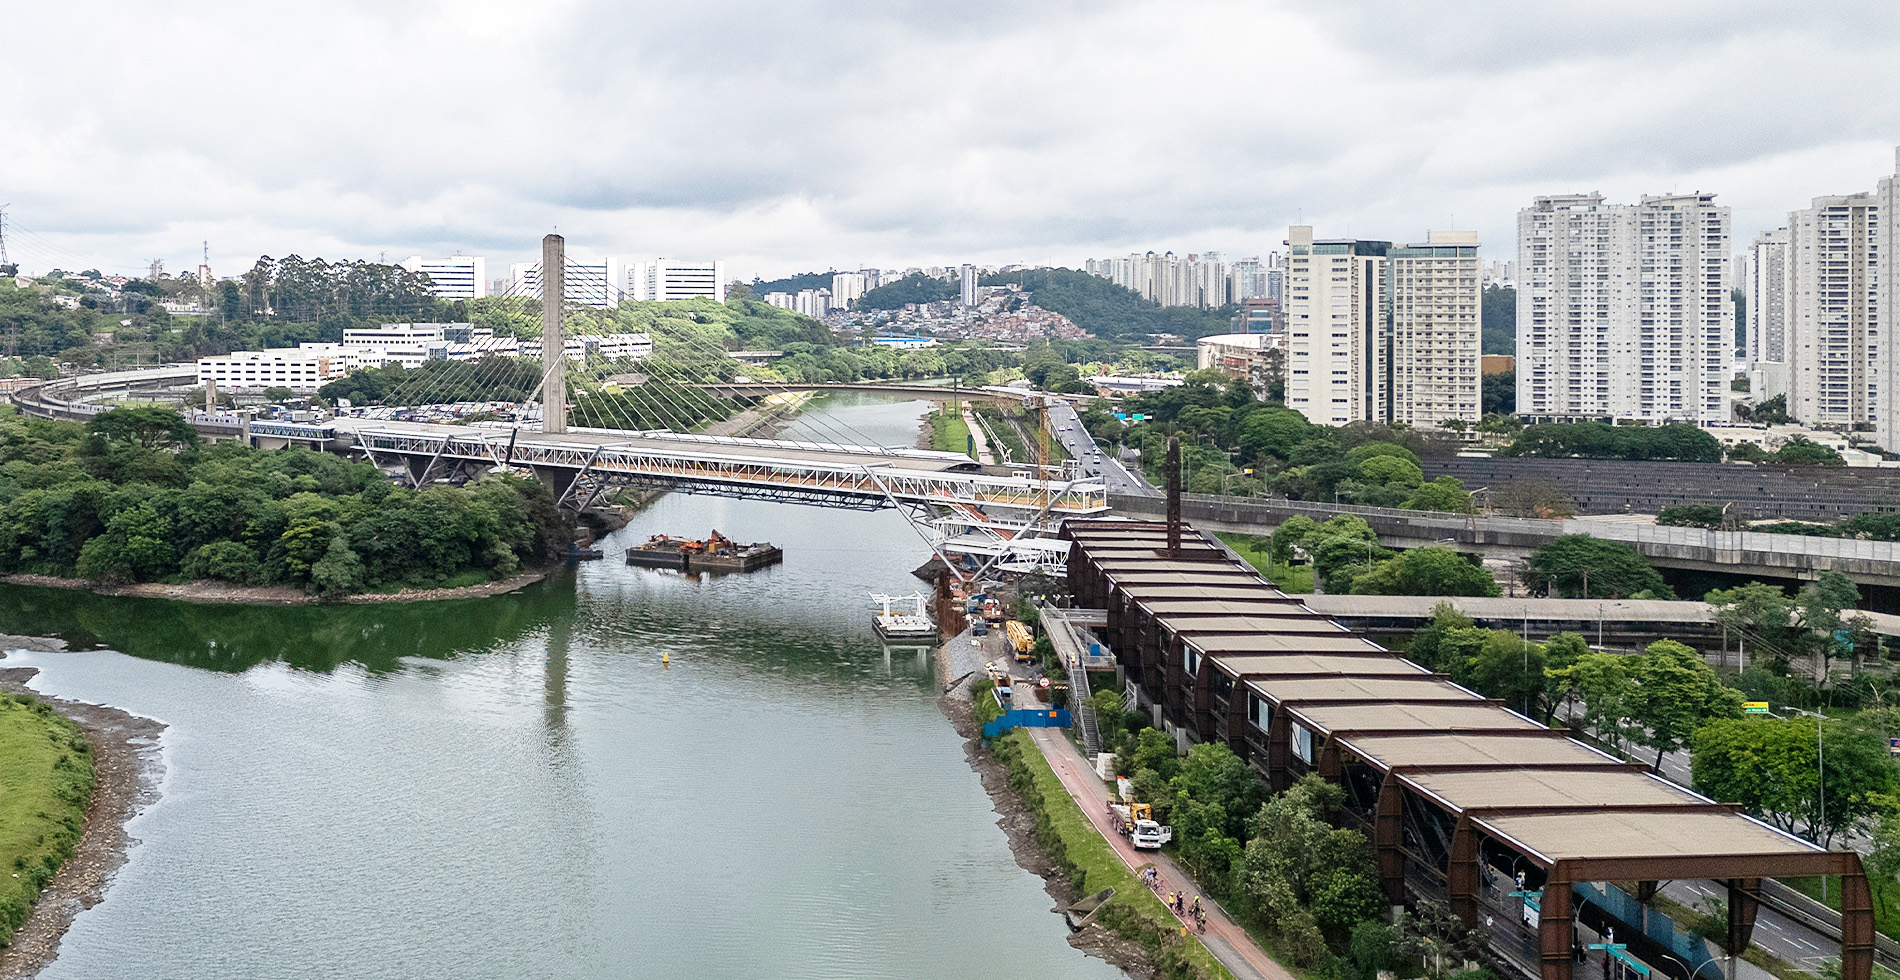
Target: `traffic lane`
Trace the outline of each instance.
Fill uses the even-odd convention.
[[[1785,916],[1765,904],[1758,907],[1755,930],[1751,938],[1752,944],[1788,962],[1800,965],[1812,960],[1839,957],[1839,943]],[[1696,908],[1706,900],[1727,901],[1727,891],[1708,881],[1672,881],[1661,888],[1662,893],[1691,908]]]

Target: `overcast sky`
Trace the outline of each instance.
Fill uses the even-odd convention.
[[[1900,4],[1693,3],[1139,2],[716,0],[643,4],[577,1],[107,4],[0,0],[7,38],[0,64],[0,204],[9,204],[9,251],[31,271],[92,266],[131,274],[159,256],[173,272],[195,267],[203,239],[221,276],[243,271],[259,254],[359,258],[482,253],[497,277],[557,228],[577,256],[724,258],[734,279],[819,269],[977,262],[1062,263],[1147,249],[1254,255],[1281,246],[1288,223],[1312,223],[1321,235],[1421,241],[1427,229],[1476,228],[1490,257],[1513,257],[1515,214],[1534,194],[1597,190],[1620,202],[1645,193],[1712,191],[1734,210],[1738,244],[1817,195],[1867,190],[1892,171],[1900,130]]]

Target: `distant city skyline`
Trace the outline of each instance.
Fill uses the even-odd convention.
[[[540,236],[553,229],[601,254],[723,256],[734,279],[768,278],[820,268],[1080,263],[1137,250],[1266,254],[1297,224],[1348,236],[1459,228],[1478,230],[1489,262],[1512,258],[1515,213],[1536,195],[1715,193],[1743,243],[1808,203],[1816,187],[1857,187],[1884,168],[1899,133],[1900,20],[1897,7],[1601,2],[1593,12],[1553,5],[1239,2],[969,3],[951,20],[922,5],[618,4],[584,0],[552,7],[470,3],[448,18],[432,6],[169,5],[115,9],[109,30],[84,5],[15,5],[8,32],[21,41],[0,64],[0,91],[9,92],[8,152],[0,155],[0,204],[7,204],[10,254],[29,265],[141,272],[157,257],[172,271],[195,268],[204,241],[219,275],[240,271],[259,255],[373,259],[480,253],[497,269],[534,258]],[[1264,97],[1278,83],[1326,78],[1297,99]],[[189,121],[157,106],[193,105]]]

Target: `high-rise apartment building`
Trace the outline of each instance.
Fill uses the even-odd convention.
[[[650,262],[643,261],[632,263],[628,268],[625,290],[626,298],[642,301],[666,302],[697,298],[723,300],[724,262],[686,263],[661,258]]]
[[[1220,253],[1216,252],[1178,257],[1171,252],[1160,255],[1150,252],[1145,254],[1132,254],[1123,259],[1085,260],[1084,271],[1105,278],[1162,306],[1195,306],[1204,308],[1224,305],[1230,301],[1229,273]]]
[[[600,308],[613,308],[626,296],[623,284],[622,263],[617,257],[608,256],[596,262],[567,260],[564,283],[565,298],[568,302]],[[511,267],[510,295],[542,299],[540,279],[541,265],[536,263],[514,263]]]
[[[1747,298],[1746,357],[1751,364],[1762,362],[1786,363],[1786,267],[1789,231],[1785,228],[1758,233],[1747,254],[1745,293]]]
[[[433,297],[448,300],[467,300],[485,297],[488,293],[487,286],[485,259],[479,256],[453,256],[427,260],[418,254],[400,262],[401,268],[427,276],[431,283],[430,292]]]
[[[960,302],[963,307],[973,307],[979,305],[979,292],[977,266],[966,263],[960,267]]]
[[[832,296],[828,289],[805,289],[797,292],[793,298],[792,308],[796,313],[815,318],[821,318],[827,315],[832,307]]]
[[[1518,413],[1536,418],[1714,422],[1728,420],[1728,367],[1733,340],[1728,208],[1714,205],[1712,194],[1645,196],[1637,205],[1607,205],[1599,194],[1541,196],[1519,213],[1516,348]]]
[[[868,289],[867,276],[862,272],[854,273],[837,273],[832,276],[831,301],[839,307],[847,308],[857,301]]]
[[[1394,247],[1388,241],[1316,240],[1310,225],[1290,228],[1286,269],[1287,404],[1318,424],[1337,425],[1365,420],[1433,427],[1454,419],[1472,422],[1479,420],[1480,277],[1476,232],[1433,232],[1425,243]]]
[[[1789,213],[1784,285],[1788,367],[1787,414],[1809,426],[1848,428],[1873,425],[1877,403],[1875,360],[1880,346],[1875,242],[1878,207],[1873,193],[1863,193],[1815,198],[1810,208]]]
[[[1875,380],[1876,394],[1875,435],[1879,445],[1890,450],[1900,444],[1900,342],[1896,342],[1894,332],[1900,325],[1900,149],[1896,149],[1896,174],[1879,180],[1875,194],[1877,212],[1873,244],[1877,298],[1875,317],[1883,332],[1882,340],[1875,354]]]

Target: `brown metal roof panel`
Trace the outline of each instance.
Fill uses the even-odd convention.
[[[1652,775],[1633,771],[1589,771],[1523,769],[1503,771],[1422,772],[1403,776],[1422,791],[1441,800],[1457,811],[1495,807],[1588,807],[1662,805],[1676,803],[1691,805],[1708,802],[1696,794]]]
[[[1208,635],[1224,633],[1291,633],[1310,632],[1315,633],[1338,632],[1347,630],[1332,619],[1313,615],[1257,616],[1241,616],[1217,614],[1204,615],[1172,613],[1158,618],[1163,626],[1172,632],[1185,635]]]
[[[1230,676],[1241,677],[1252,674],[1275,675],[1310,673],[1358,676],[1409,676],[1431,673],[1424,668],[1401,659],[1383,656],[1371,657],[1295,653],[1274,655],[1224,655],[1212,658],[1208,661]]]
[[[1416,735],[1384,735],[1345,739],[1345,744],[1358,754],[1384,767],[1486,765],[1534,767],[1540,765],[1617,761],[1578,742],[1565,738],[1539,736],[1528,730],[1524,736],[1441,733],[1423,733]]]
[[[1258,573],[1250,567],[1238,566],[1226,560],[1182,560],[1155,558],[1141,559],[1121,559],[1097,562],[1096,569],[1115,578],[1125,574],[1138,574],[1166,572],[1215,573],[1258,577]]]
[[[1706,812],[1628,811],[1605,810],[1589,814],[1500,815],[1480,818],[1485,826],[1551,859],[1680,858],[1813,853],[1821,849],[1739,815]]]
[[[1363,637],[1342,631],[1334,634],[1280,634],[1276,633],[1226,634],[1183,637],[1184,644],[1208,655],[1289,652],[1293,653],[1364,652],[1377,652],[1383,649]]]
[[[1424,675],[1383,677],[1349,677],[1249,680],[1244,685],[1262,695],[1278,702],[1374,700],[1482,701],[1478,696],[1445,680]]]
[[[1168,617],[1178,615],[1213,615],[1310,617],[1316,615],[1304,606],[1298,597],[1276,592],[1272,594],[1263,594],[1259,599],[1237,600],[1210,600],[1188,599],[1144,600],[1139,603],[1145,611],[1159,617]]]
[[[1229,599],[1244,600],[1262,597],[1270,598],[1281,593],[1265,582],[1248,583],[1243,580],[1235,580],[1233,584],[1210,585],[1200,584],[1144,584],[1130,594],[1130,599],[1142,605],[1155,600],[1180,599]]]
[[[1417,729],[1421,731],[1438,731],[1455,728],[1491,728],[1514,727],[1535,730],[1544,727],[1531,720],[1492,703],[1472,701],[1431,704],[1349,705],[1334,706],[1316,705],[1297,708],[1298,713],[1326,731]],[[1483,774],[1484,779],[1495,779],[1492,774]],[[1416,665],[1410,665],[1413,670],[1424,670]]]

